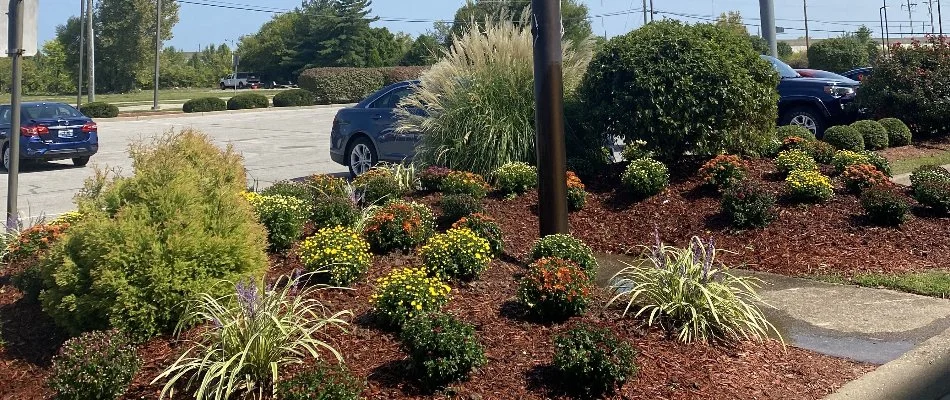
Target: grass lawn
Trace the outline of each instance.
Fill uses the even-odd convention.
[[[891,163],[892,174],[896,175],[913,172],[918,167],[924,165],[945,165],[950,164],[950,151],[943,151],[932,155],[915,158],[896,160]]]
[[[161,103],[174,102],[182,102],[193,98],[213,96],[217,97],[228,98],[232,96],[236,93],[244,92],[249,90],[227,90],[223,91],[218,89],[168,89],[159,91],[159,100]],[[153,99],[153,92],[148,90],[119,94],[97,94],[96,100],[111,103],[118,106],[129,105],[133,105],[139,103],[150,103]],[[34,95],[24,96],[24,101],[56,101],[74,104],[76,99],[75,95],[38,96]],[[271,90],[259,89],[254,91],[270,97],[281,90]],[[87,101],[87,96],[83,95],[83,103]]]
[[[815,279],[828,282],[842,284],[852,284],[860,286],[876,288],[881,287],[894,290],[928,296],[943,298],[950,298],[950,271],[935,270],[933,271],[917,272],[901,274],[858,274],[849,279],[836,275],[814,276]]]

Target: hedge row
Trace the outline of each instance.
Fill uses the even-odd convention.
[[[360,68],[334,67],[332,68],[314,68],[303,71],[298,80],[299,86],[313,93],[317,104],[334,104],[358,102],[368,95],[387,85],[401,81],[418,79],[428,67],[399,67],[377,68]]]
[[[92,102],[90,103],[82,104],[79,109],[81,113],[91,118],[114,118],[118,116],[119,110],[117,106],[104,102]]]

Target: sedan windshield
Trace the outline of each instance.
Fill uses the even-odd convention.
[[[791,78],[800,78],[801,76],[792,68],[788,65],[774,57],[762,55],[761,57],[771,63],[776,71],[782,79]]]

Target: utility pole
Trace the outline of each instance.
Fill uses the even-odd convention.
[[[941,0],[937,0],[938,19],[939,27],[939,32],[940,36],[943,36],[944,34],[942,21],[941,4]]]
[[[655,10],[654,7],[654,0],[650,0],[650,20],[651,22],[654,21]]]
[[[810,41],[808,21],[807,4],[807,0],[803,0],[804,14],[805,39],[806,45],[806,55],[809,47],[810,49]]]
[[[83,66],[85,54],[85,45],[84,41],[85,35],[85,8],[86,0],[80,0],[80,15],[79,19],[80,23],[79,40],[79,58],[77,86],[77,96],[76,107],[79,108],[82,103],[83,71]]]
[[[883,53],[884,57],[888,55],[889,46],[888,39],[889,34],[888,29],[885,25],[886,17],[886,11],[888,8],[885,0],[884,6],[880,7],[879,11],[879,15],[881,23]]]
[[[778,57],[777,43],[776,38],[776,30],[774,14],[774,0],[759,0],[760,6],[760,11],[762,36],[767,42],[769,46],[770,55],[774,57]]]
[[[88,77],[87,82],[88,102],[95,102],[96,89],[95,88],[95,58],[93,12],[93,0],[87,0],[86,15],[87,19],[88,51],[87,61],[88,65]]]
[[[156,0],[156,12],[155,21],[156,25],[155,36],[155,55],[154,76],[153,99],[152,111],[159,111],[159,83],[160,63],[161,41],[161,10],[162,0]]]
[[[908,13],[908,18],[910,29],[910,33],[913,38],[914,32],[913,20],[912,13],[912,7],[917,5],[916,3],[912,3],[908,0],[907,1],[906,5]]]
[[[649,22],[648,19],[648,9],[647,0],[642,0],[643,6],[643,15],[644,25],[645,25]]]
[[[17,200],[18,194],[18,177],[20,158],[21,121],[22,79],[22,59],[25,52],[23,36],[24,30],[24,0],[12,0],[9,4],[9,44],[8,55],[12,57],[11,108],[11,124],[9,134],[9,150],[8,185],[6,227],[8,231],[12,231],[19,226],[19,216]]]
[[[559,0],[532,0],[534,43],[533,41],[536,110],[535,119],[537,162],[539,174],[538,186],[539,200],[539,229],[541,237],[560,233],[564,234],[569,233],[567,206],[566,167],[566,148],[564,129],[564,118],[561,31],[562,22]]]
[[[928,12],[930,19],[931,34],[934,34],[936,28],[934,22],[933,3],[934,5],[935,0],[927,0],[926,3],[928,7]],[[924,32],[926,32],[926,29],[924,29]]]

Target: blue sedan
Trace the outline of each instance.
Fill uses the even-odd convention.
[[[411,94],[417,81],[405,81],[388,86],[367,97],[357,105],[339,110],[334,118],[330,141],[330,157],[335,162],[348,167],[352,176],[357,176],[367,171],[379,162],[401,163],[411,160],[415,154],[415,147],[421,136],[417,133],[397,133],[394,129],[395,119],[394,110],[402,99]]]
[[[90,118],[84,115],[72,106],[61,103],[30,102],[23,103],[21,112],[20,147],[20,160],[50,161],[70,159],[77,166],[85,166],[98,150],[97,124]],[[11,122],[11,107],[7,105],[0,105],[0,145],[2,149],[4,169],[9,169],[11,155],[10,146]]]

